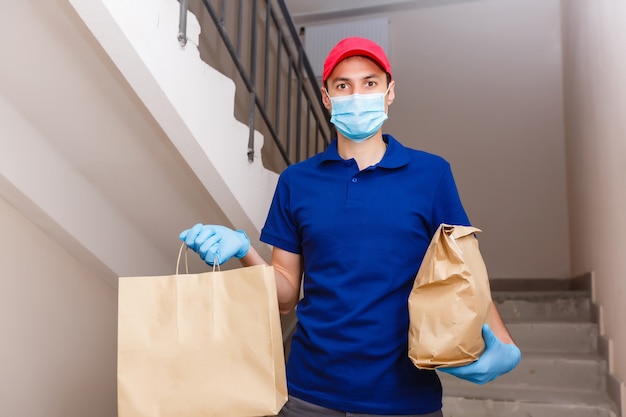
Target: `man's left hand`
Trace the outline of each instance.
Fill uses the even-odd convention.
[[[514,369],[521,360],[521,353],[518,347],[513,344],[505,344],[498,339],[487,324],[483,324],[482,335],[485,342],[485,350],[476,362],[466,365],[457,367],[437,368],[438,370],[472,382],[478,384],[485,384]]]

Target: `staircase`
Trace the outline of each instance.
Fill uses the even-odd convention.
[[[590,291],[557,290],[523,291],[495,291],[491,293],[500,313],[512,336],[522,351],[522,361],[512,372],[482,386],[463,381],[448,374],[440,373],[444,389],[443,412],[446,417],[616,417],[616,408],[606,393],[607,363],[598,353],[598,324],[592,321]]]

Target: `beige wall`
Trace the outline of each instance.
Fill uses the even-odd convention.
[[[624,295],[624,211],[625,123],[617,112],[624,108],[624,83],[617,78],[624,73],[624,6],[619,0],[565,1],[566,37],[569,45],[566,66],[567,148],[571,218],[568,222],[561,92],[561,60],[558,0],[483,0],[391,12],[391,58],[398,84],[396,103],[392,107],[387,129],[406,144],[442,154],[452,162],[464,201],[474,223],[485,230],[481,242],[492,277],[555,277],[595,270],[597,278],[597,297],[605,312],[605,334],[615,342],[615,371],[623,380],[626,375],[626,343]],[[115,415],[116,290],[87,268],[0,198],[0,257],[2,290],[0,294],[0,415],[27,417],[94,417]],[[569,266],[570,229],[573,268]]]
[[[569,245],[562,107],[559,5],[557,0],[495,0],[472,2],[444,7],[432,7],[391,16],[392,61],[397,69],[396,101],[392,107],[387,130],[411,146],[440,154],[451,162],[460,192],[472,223],[485,231],[480,238],[481,246],[491,277],[522,278],[569,277]]]
[[[95,275],[55,242],[51,240],[5,201],[0,198],[0,262],[2,266],[0,300],[0,415],[26,417],[110,417],[116,415],[116,290],[103,279]]]
[[[602,306],[604,321],[603,334],[613,341],[614,372],[622,381],[626,380],[626,255],[626,136],[626,5],[622,0],[569,0],[563,2],[565,98],[571,236],[572,272],[576,274],[594,270],[596,281],[596,302]]]
[[[361,17],[388,16],[390,24],[389,56],[397,83],[395,100],[384,129],[406,145],[440,154],[451,162],[464,203],[473,224],[483,229],[480,245],[492,278],[549,278],[570,276],[569,242],[562,99],[562,81],[559,0],[486,0],[450,2],[441,5],[431,2],[415,2],[415,6],[400,5],[387,12]],[[297,13],[314,13],[309,3],[295,1],[292,5]],[[306,25],[325,23],[308,21]]]

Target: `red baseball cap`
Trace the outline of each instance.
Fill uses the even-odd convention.
[[[324,63],[322,81],[325,82],[337,64],[348,57],[355,56],[365,56],[373,60],[391,76],[391,68],[387,57],[381,46],[369,39],[358,37],[350,37],[342,40],[330,51]]]

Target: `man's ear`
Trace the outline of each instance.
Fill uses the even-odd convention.
[[[331,110],[331,107],[330,98],[329,98],[325,87],[322,86],[321,89],[321,94],[322,102],[324,106],[327,110]]]
[[[396,81],[392,80],[389,85],[389,91],[387,95],[387,105],[391,105],[393,102],[395,98],[395,82]]]

